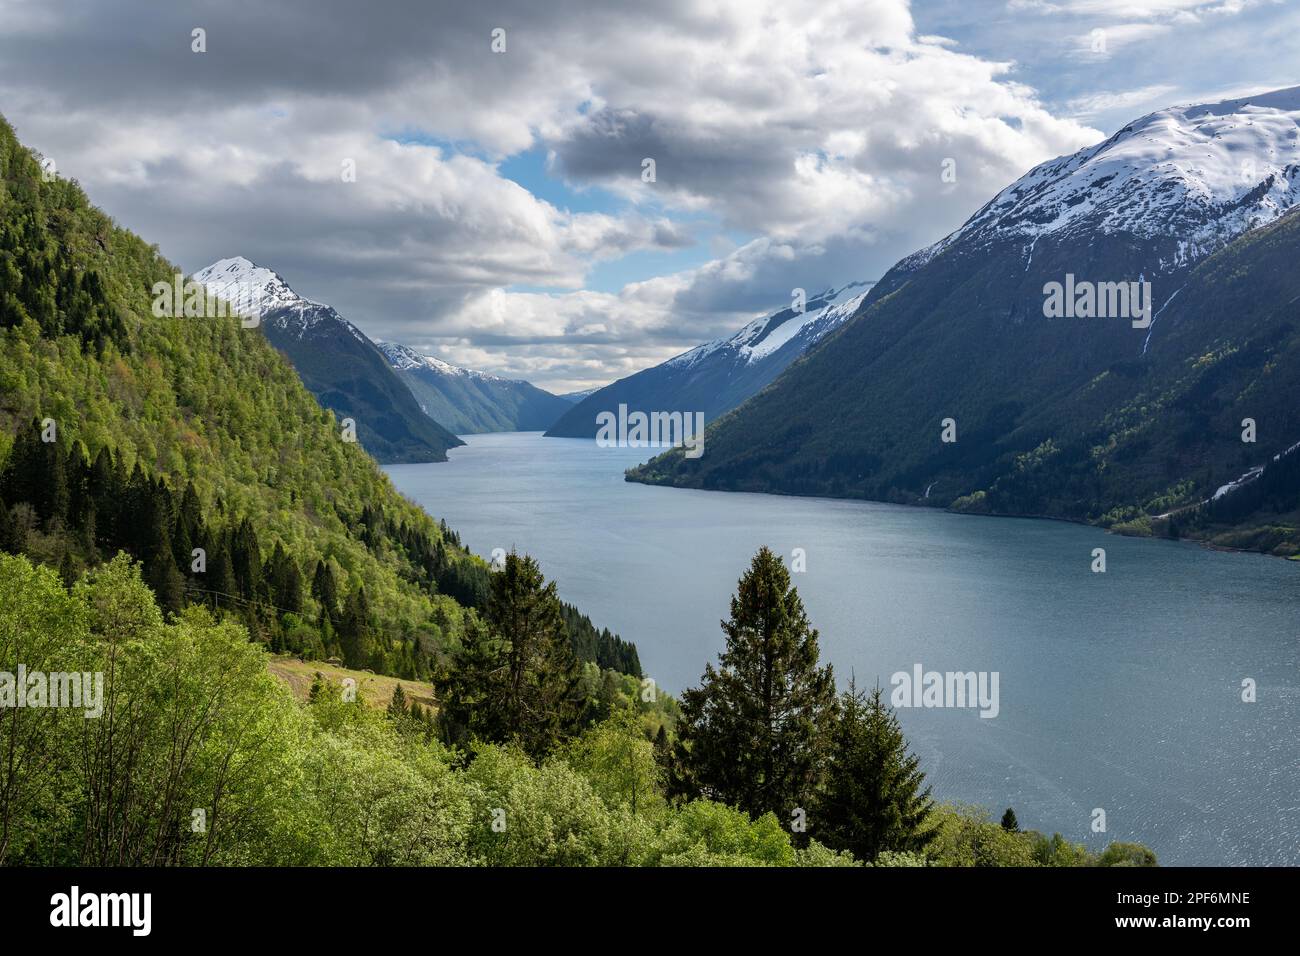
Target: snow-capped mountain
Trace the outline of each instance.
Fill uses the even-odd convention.
[[[398,371],[408,371],[418,368],[427,368],[444,375],[500,382],[523,381],[508,379],[479,371],[467,369],[449,364],[435,357],[420,353],[410,347],[396,343],[376,341],[376,345],[384,354],[393,368]]]
[[[330,306],[306,298],[296,293],[280,275],[243,257],[224,258],[196,272],[192,278],[233,305],[238,314],[260,318],[259,328],[274,347],[287,357],[322,406],[334,410],[339,418],[354,418],[359,442],[381,462],[445,461],[447,449],[464,443],[424,413],[377,347],[360,330]]]
[[[863,302],[868,284],[861,282],[810,297],[802,313],[789,308],[752,321],[731,336],[704,344],[666,361],[597,390],[579,402],[546,432],[551,437],[594,437],[597,416],[601,411],[617,411],[619,404],[627,404],[629,411],[702,411],[708,421],[732,409],[768,384],[795,359],[851,318]]]
[[[258,317],[264,325],[271,325],[300,339],[317,331],[328,332],[338,325],[359,341],[369,341],[362,332],[330,306],[305,298],[294,291],[277,272],[257,265],[242,256],[220,260],[196,272],[192,278],[203,283],[208,290],[233,304],[237,314]]]
[[[1047,236],[1128,234],[1144,240],[1159,240],[1161,255],[1151,265],[1156,275],[1179,269],[1220,248],[1245,231],[1275,220],[1300,202],[1300,86],[1256,96],[1203,105],[1174,107],[1152,113],[1125,126],[1100,144],[1041,164],[998,194],[954,233],[899,264],[912,271],[953,245],[976,248],[1008,240],[1023,243],[1027,260],[1038,242]]]
[[[814,296],[802,313],[786,310],[752,321],[732,336],[702,345],[669,360],[665,365],[685,369],[726,354],[738,365],[750,366],[764,361],[793,341],[799,354],[851,317],[866,295],[865,291],[841,301],[835,301],[846,289]]]
[[[851,321],[709,432],[708,452],[697,460],[670,451],[633,472],[633,479],[695,487],[867,498],[946,505],[962,510],[1057,516],[1103,523],[1164,518],[1201,503],[1220,512],[1212,520],[1242,520],[1261,502],[1285,515],[1296,507],[1288,474],[1300,475],[1300,459],[1285,451],[1300,441],[1300,414],[1294,401],[1300,344],[1295,319],[1300,277],[1300,87],[1217,103],[1166,109],[1135,120],[1098,144],[1040,165],[998,193],[952,234],[899,262],[874,285]],[[1064,314],[1048,309],[1048,290],[1068,279],[1084,288],[1142,286],[1142,317],[1125,306]],[[1241,430],[1247,417],[1262,429],[1258,445],[1243,443]],[[940,441],[942,422],[954,424],[957,441]]]
[[[525,381],[513,380],[479,371],[461,368],[397,343],[376,343],[379,349],[427,414],[458,434],[504,431],[543,431],[571,407],[570,403]]]

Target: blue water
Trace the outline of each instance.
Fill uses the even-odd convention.
[[[471,436],[444,464],[391,466],[387,470],[397,488],[456,529],[477,554],[512,548],[535,555],[566,601],[637,644],[644,669],[671,693],[693,685],[724,643],[719,624],[741,573],[760,544],[787,556],[804,548],[808,570],[792,576],[839,680],[868,686],[921,663],[926,670],[999,672],[1000,713],[982,720],[975,709],[903,709],[898,716],[939,798],[982,805],[996,816],[1012,805],[1023,827],[1055,832],[1097,848],[1112,840],[1136,840],[1153,847],[1163,864],[1300,864],[1300,564],[1257,555],[1217,553],[1192,544],[1124,538],[1060,522],[973,517],[883,504],[648,487],[623,481],[623,469],[648,457],[645,449],[598,448],[592,441],[515,433]],[[1092,549],[1106,549],[1107,573],[1091,573]],[[1248,677],[1257,683],[1257,702],[1243,703],[1241,684]],[[1107,833],[1092,834],[1093,808],[1105,809]]]

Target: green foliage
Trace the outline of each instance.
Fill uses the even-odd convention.
[[[0,722],[0,865],[521,865],[853,866],[859,861],[814,841],[797,849],[774,813],[752,817],[740,809],[700,799],[674,805],[665,794],[642,712],[631,705],[540,762],[513,745],[478,744],[468,753],[448,749],[396,703],[385,713],[317,678],[304,705],[266,671],[266,655],[238,625],[195,606],[166,622],[138,566],[120,555],[65,589],[55,571],[20,557],[0,556],[0,673],[14,671],[20,659],[30,670],[99,672],[104,676],[103,714],[93,718],[74,708],[4,708]],[[949,837],[930,849],[935,863],[1033,864],[1034,835],[1012,834],[978,816],[943,806],[937,812]],[[1100,858],[1103,865],[1146,865],[1155,859],[1136,844],[1115,844]],[[921,865],[919,854],[882,852],[876,865]],[[1008,843],[991,845],[989,830]]]
[[[815,834],[831,848],[849,851],[857,858],[873,863],[883,852],[921,852],[936,836],[928,821],[933,803],[916,755],[910,754],[898,720],[883,700],[879,686],[869,694],[859,692],[853,682],[842,696],[830,743],[830,759],[819,800]]]
[[[1116,841],[1107,846],[1098,859],[1098,866],[1126,866],[1153,867],[1157,865],[1156,855],[1148,848],[1140,844]]]
[[[610,806],[624,806],[633,813],[652,813],[660,809],[663,802],[663,770],[656,756],[654,743],[642,734],[640,717],[634,709],[628,708],[616,712],[605,721],[591,728],[565,748],[564,759],[569,765],[588,777],[603,800]]]
[[[972,867],[1032,866],[1076,867],[1081,866],[1157,866],[1155,853],[1140,844],[1119,842],[1110,844],[1101,854],[1094,854],[1081,844],[1070,842],[1057,833],[1049,838],[1038,832],[1008,829],[1004,824],[994,824],[982,808],[941,803],[935,807],[933,815],[936,826],[936,839],[926,848],[926,856],[934,865]]]
[[[1012,866],[1030,866],[1036,863],[1031,843],[1021,835],[1008,832],[999,825],[990,821],[987,812],[980,808],[937,805],[932,812],[936,835],[928,848],[928,855],[940,865],[968,867]]]
[[[761,865],[792,866],[798,858],[789,837],[774,814],[769,812],[754,819],[739,809],[706,800],[694,800],[682,806],[665,832],[659,863],[674,866],[705,865]]]

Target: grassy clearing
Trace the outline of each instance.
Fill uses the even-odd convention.
[[[379,709],[387,707],[396,686],[400,683],[408,700],[414,700],[426,707],[432,707],[434,702],[431,685],[424,683],[375,674],[368,671],[353,670],[317,661],[303,661],[295,657],[275,655],[268,658],[268,670],[273,675],[286,683],[297,698],[306,700],[315,675],[318,671],[329,683],[340,685],[344,678],[352,677],[357,683],[357,692],[368,706]]]

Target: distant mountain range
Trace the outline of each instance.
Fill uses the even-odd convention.
[[[707,433],[706,454],[694,461],[674,450],[629,473],[634,480],[708,488],[867,498],[951,506],[961,510],[1063,517],[1151,533],[1197,533],[1229,545],[1295,552],[1300,494],[1293,446],[1300,440],[1300,336],[1295,327],[1300,298],[1300,150],[1300,87],[1216,104],[1166,109],[1137,120],[1097,146],[1042,164],[1001,192],[953,234],[898,263],[873,287],[849,322]],[[1098,288],[1104,283],[1149,283],[1149,328],[1130,314],[1101,318],[1049,317],[1045,305],[1052,282]],[[953,419],[956,441],[943,442],[944,419]],[[1256,440],[1243,442],[1249,418]]]
[[[536,431],[546,429],[573,406],[571,401],[538,388],[525,381],[512,380],[455,366],[396,343],[379,343],[378,347],[392,368],[410,390],[423,410],[442,425],[458,434],[509,431]]]
[[[857,283],[839,290],[832,290],[810,297],[802,313],[789,308],[755,320],[730,337],[706,343],[661,364],[619,380],[584,397],[546,431],[548,437],[595,437],[597,416],[605,410],[617,414],[621,403],[630,411],[704,412],[706,423],[736,407],[774,380],[787,366],[817,342],[849,319],[860,305],[870,283]]]
[[[381,463],[445,462],[447,449],[464,444],[457,436],[424,413],[406,385],[401,381],[375,344],[331,307],[299,296],[279,275],[240,256],[220,260],[193,274],[211,292],[235,304],[241,314],[259,316],[260,328],[269,342],[290,361],[304,383],[322,405],[334,411],[338,417],[355,419],[359,443]]]

